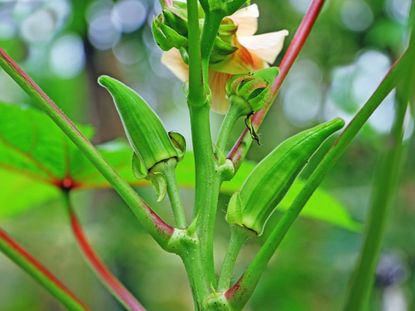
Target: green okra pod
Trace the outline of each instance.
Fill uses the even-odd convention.
[[[228,223],[241,226],[259,235],[263,232],[264,227],[268,219],[289,189],[296,178],[311,157],[326,139],[344,126],[344,121],[338,118],[301,132],[287,139],[278,146],[266,157],[260,162],[246,179],[239,192],[234,193],[229,204],[227,214],[227,219]]]
[[[116,107],[122,121],[125,132],[133,151],[133,170],[137,178],[146,178],[152,181],[159,195],[159,200],[163,198],[166,192],[162,169],[166,166],[159,163],[169,163],[169,165],[175,165],[183,157],[185,150],[185,140],[179,133],[167,133],[160,119],[143,98],[130,88],[121,82],[108,76],[101,76],[99,79],[99,84],[106,88],[112,96]]]

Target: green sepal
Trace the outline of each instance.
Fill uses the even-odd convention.
[[[162,12],[166,25],[167,25],[174,29],[181,35],[187,38],[188,34],[187,23],[187,18],[185,18],[176,14],[175,14],[169,10],[163,10],[163,12]]]
[[[234,177],[235,173],[235,168],[234,164],[231,160],[227,159],[219,166],[218,166],[216,170],[220,175],[223,181],[227,181],[232,179]]]
[[[254,231],[257,235],[261,235],[268,219],[290,188],[295,179],[307,163],[310,158],[327,138],[344,126],[344,121],[338,118],[304,131],[287,139],[278,146],[266,157],[259,163],[247,178],[242,186],[240,191],[231,198],[228,209],[226,218],[229,223]]]
[[[263,107],[266,102],[272,98],[272,85],[279,72],[278,67],[270,67],[256,72],[252,74],[242,75],[235,75],[229,80],[226,86],[226,92],[230,102],[232,110],[232,105],[237,107],[233,109],[240,109],[241,115],[248,115],[258,111]]]
[[[188,65],[189,63],[189,56],[188,51],[184,48],[180,48],[179,51],[181,55],[183,62]]]
[[[236,52],[238,48],[235,44],[235,37],[237,26],[232,19],[228,18],[224,18],[220,24],[218,33],[215,38],[212,50],[210,61],[211,65],[219,64],[225,61]]]
[[[161,202],[164,199],[167,192],[167,184],[166,179],[162,170],[165,168],[158,168],[157,165],[156,165],[148,176],[148,178],[151,182],[156,192],[157,198],[157,202]]]
[[[147,177],[148,175],[148,170],[145,166],[144,162],[137,153],[133,153],[132,160],[132,170],[134,174],[134,176],[138,179],[143,179]]]
[[[152,28],[153,36],[156,42],[163,51],[168,51],[173,48],[179,49],[187,46],[187,38],[179,33],[173,28],[165,24],[163,20],[163,16],[161,15],[153,19]]]
[[[179,133],[172,131],[168,133],[168,134],[178,154],[178,160],[181,160],[183,157],[186,151],[186,142],[184,137]]]
[[[233,22],[234,21],[230,18],[225,17],[220,24],[218,32],[219,36],[224,37],[230,37],[237,33],[238,26]]]

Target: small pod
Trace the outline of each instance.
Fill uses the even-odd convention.
[[[260,236],[268,219],[287,192],[298,175],[311,157],[326,139],[344,126],[344,120],[337,118],[330,121],[299,133],[287,139],[278,146],[266,157],[260,162],[246,179],[239,192],[234,193],[230,200],[226,216],[228,223],[238,225],[251,231]]]
[[[108,76],[101,76],[98,80],[99,84],[107,89],[112,96],[123,125],[126,135],[133,150],[133,170],[137,178],[148,178],[153,182],[159,195],[159,200],[163,198],[165,194],[165,189],[159,185],[163,184],[160,180],[159,163],[168,161],[174,164],[183,157],[185,149],[185,140],[179,133],[167,133],[160,119],[143,98],[130,88],[121,82]]]

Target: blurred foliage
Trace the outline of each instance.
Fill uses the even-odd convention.
[[[42,0],[36,1],[0,0],[0,46],[13,56],[75,122],[92,124],[96,128],[95,143],[101,143],[123,136],[122,128],[109,96],[97,87],[96,78],[101,74],[110,74],[131,85],[151,103],[169,129],[183,133],[190,145],[190,130],[182,86],[160,63],[161,53],[153,41],[149,26],[160,6],[156,1],[148,0]],[[277,101],[260,132],[262,145],[253,147],[249,158],[257,162],[282,140],[299,130],[337,115],[349,119],[370,95],[406,42],[406,15],[410,0],[328,1],[298,61],[289,76]],[[261,282],[247,310],[338,310],[342,303],[351,269],[361,241],[359,234],[319,222],[302,218],[293,226]],[[191,299],[184,271],[177,257],[162,252],[142,230],[117,196],[107,190],[79,192],[76,197],[76,206],[91,242],[113,271],[150,310],[190,310]],[[0,220],[0,224],[43,262],[95,310],[122,310],[84,264],[71,236],[64,209],[52,198],[59,195],[52,189],[41,188],[26,195],[28,179],[0,171],[0,189],[6,184],[13,183],[21,194],[16,201],[40,206],[15,217]],[[399,196],[390,219],[384,251],[398,258],[386,270],[386,278],[398,268],[405,270],[404,277],[391,278],[394,282],[378,283],[373,305],[374,310],[413,310],[415,306],[415,257],[413,224],[415,219],[414,143],[412,138],[408,143],[409,155],[405,165]],[[393,99],[391,95],[371,119],[351,148],[326,179],[324,186],[357,220],[364,221],[369,200],[373,170],[394,116]],[[0,255],[0,311],[35,310],[63,310],[53,298],[4,257]],[[284,29],[289,29],[291,39],[311,0],[257,0],[261,13],[259,33]],[[4,73],[0,71],[0,102],[29,105],[33,104]],[[223,213],[219,213],[217,253],[222,255],[228,239]],[[244,249],[239,272],[259,246],[253,243]],[[182,189],[186,205],[190,206],[193,199],[192,190]],[[154,195],[147,187],[138,191],[149,201],[154,202]],[[394,298],[406,307],[402,309],[387,307]],[[412,118],[408,114],[407,137],[411,136],[413,128]],[[161,206],[158,211],[163,217],[170,218],[167,206]],[[221,117],[213,115],[213,130],[217,129]],[[223,211],[229,198],[228,194],[222,194],[221,201]],[[52,197],[48,202],[39,199],[46,194]],[[385,270],[380,269],[378,279],[384,278]],[[7,195],[0,190],[3,203]],[[242,127],[234,131],[235,138]]]

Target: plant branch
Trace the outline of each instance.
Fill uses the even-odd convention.
[[[216,145],[216,153],[220,164],[224,163],[225,157],[225,153],[226,147],[229,141],[230,135],[236,123],[241,117],[241,111],[235,105],[231,105],[228,111],[225,116],[220,129],[219,132]]]
[[[292,41],[291,42],[279,66],[280,72],[275,81],[274,82],[272,90],[274,95],[270,101],[265,104],[263,108],[252,116],[252,125],[255,130],[258,130],[269,110],[275,100],[282,85],[285,79],[302,49],[314,25],[316,20],[320,13],[325,0],[313,0],[309,8],[301,22]],[[246,156],[251,145],[252,139],[248,129],[244,129],[240,136],[229,153],[227,157],[233,162],[236,169],[238,168]]]
[[[70,310],[83,311],[89,310],[89,308],[83,303],[67,288],[50,272],[32,256],[7,234],[4,230],[0,228],[0,250],[16,264],[34,278],[37,282],[43,286],[58,300]]]
[[[177,227],[183,230],[186,226],[186,219],[182,203],[177,186],[176,175],[175,171],[176,167],[172,165],[167,164],[167,166],[164,171],[165,179],[166,177],[167,190],[173,212]]]
[[[372,197],[372,202],[368,217],[368,221],[365,232],[363,245],[351,279],[344,309],[348,311],[354,310],[358,311],[367,309],[374,282],[374,277],[381,250],[386,225],[392,204],[396,195],[397,186],[401,170],[401,165],[404,155],[404,146],[403,142],[404,132],[404,123],[408,105],[414,94],[414,89],[413,79],[415,72],[415,33],[412,31],[408,52],[408,56],[411,61],[402,73],[404,77],[401,82],[397,87],[396,98],[396,115],[394,123],[389,139],[382,156],[375,180]],[[413,12],[415,12],[415,4],[413,4]]]
[[[292,225],[298,216],[304,206],[318,187],[328,172],[342,155],[363,126],[372,114],[396,85],[396,83],[407,63],[408,58],[406,54],[403,58],[397,62],[370,98],[360,110],[332,146],[328,153],[307,180],[303,188],[289,208],[284,214],[248,267],[245,272],[237,282],[224,294],[229,304],[237,308],[242,308],[246,303],[252,294],[260,277],[265,270],[268,262]]]
[[[131,186],[118,175],[107,163],[96,149],[82,134],[75,125],[57,106],[29,76],[11,59],[3,49],[0,49],[0,65],[36,103],[61,129],[74,143],[109,182],[124,200],[141,223],[145,228],[162,247],[165,248],[174,230],[171,226],[166,223],[141,199]]]
[[[85,235],[82,227],[75,212],[70,199],[70,191],[63,192],[65,205],[70,221],[72,231],[79,248],[84,256],[85,259],[91,268],[101,281],[121,304],[129,310],[134,311],[144,311],[144,308],[137,300],[110,271],[105,264],[104,264],[88,241]]]
[[[354,272],[349,287],[349,291],[344,310],[355,311],[362,311],[366,309],[374,281],[374,276],[378,260],[380,255],[382,242],[388,217],[396,192],[396,188],[401,170],[401,164],[403,156],[403,125],[407,104],[400,101],[394,128],[384,153],[381,157],[381,161],[376,176],[371,206],[366,227],[363,246],[356,264]]]
[[[223,291],[227,289],[230,285],[231,280],[233,273],[234,267],[239,253],[243,245],[248,239],[248,235],[245,231],[245,229],[242,229],[237,226],[231,226],[231,234],[227,252],[224,259],[220,276],[218,284],[218,290]]]

